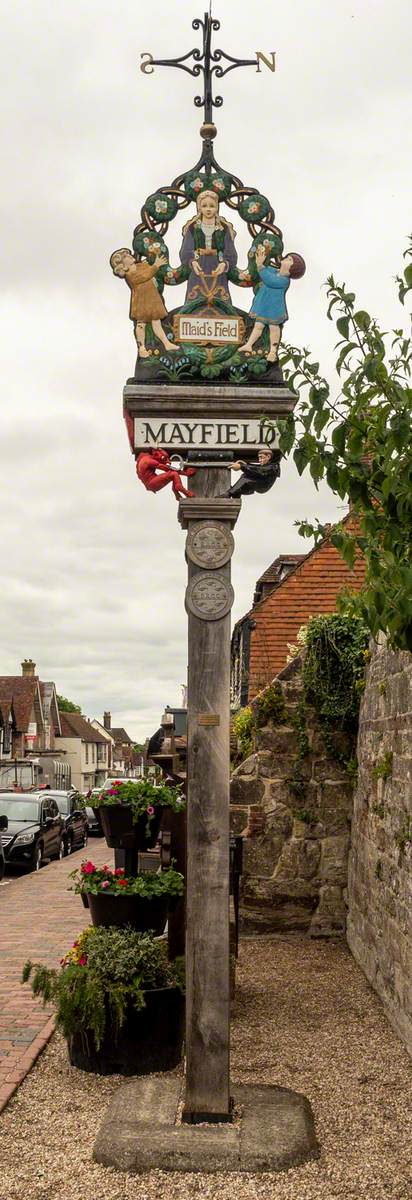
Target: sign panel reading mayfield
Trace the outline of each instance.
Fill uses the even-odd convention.
[[[244,329],[244,322],[235,316],[218,317],[210,314],[206,316],[193,314],[187,315],[180,314],[178,318],[177,325],[177,334],[179,342],[196,342],[200,343],[205,342],[215,344],[225,344],[230,343],[239,344],[242,338]]]
[[[184,420],[170,418],[166,420],[154,417],[150,419],[135,419],[134,425],[135,439],[135,449],[157,446],[179,450],[184,448],[213,449],[249,449],[276,445],[276,435],[274,431],[267,428],[259,420],[207,421],[199,421],[192,417]]]

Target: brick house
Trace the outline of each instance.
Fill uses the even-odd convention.
[[[231,657],[232,702],[235,707],[243,706],[274,679],[286,665],[289,644],[295,644],[299,630],[312,616],[334,612],[338,594],[345,588],[359,592],[364,582],[364,562],[360,555],[356,560],[354,569],[350,570],[327,536],[319,545],[304,556],[279,556],[257,583],[255,595],[261,590],[262,597],[235,625],[232,636]],[[283,563],[282,573],[276,573],[276,567]],[[348,515],[346,522],[353,519]]]
[[[54,750],[56,737],[61,731],[55,683],[40,681],[35,673],[36,665],[32,660],[24,660],[22,664],[22,674],[18,676],[0,676],[0,759],[23,758],[28,754]]]

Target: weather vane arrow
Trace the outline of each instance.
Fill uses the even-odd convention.
[[[257,50],[253,59],[241,59],[233,57],[220,48],[212,50],[212,33],[220,30],[220,22],[213,18],[210,4],[209,12],[204,14],[204,20],[197,18],[192,21],[192,28],[203,32],[203,49],[194,48],[176,59],[155,59],[150,52],[141,53],[141,71],[146,74],[151,74],[156,66],[174,67],[182,70],[194,77],[204,76],[204,96],[196,95],[194,99],[195,107],[204,107],[204,120],[205,126],[213,125],[213,108],[222,106],[224,98],[220,95],[213,96],[213,76],[220,80],[231,71],[240,67],[254,66],[259,73],[261,69],[261,63],[267,66],[270,71],[275,72],[275,51],[267,55]]]

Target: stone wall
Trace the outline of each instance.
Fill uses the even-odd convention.
[[[300,763],[305,785],[298,796],[291,786],[290,779],[294,774],[299,745],[297,722],[298,706],[303,694],[300,676],[301,661],[297,659],[278,676],[286,706],[284,723],[256,730],[254,752],[233,772],[231,784],[231,829],[238,834],[249,824],[250,829],[260,830],[257,815],[263,812],[263,828],[253,836],[245,838],[241,902],[241,925],[245,930],[270,931],[300,930],[315,936],[343,933],[346,922],[346,903],[347,866],[352,808],[352,787],[342,763],[328,754],[314,711],[306,708],[305,719],[310,750]],[[340,736],[339,751],[345,752],[345,738]]]
[[[373,649],[360,716],[358,748],[359,772],[355,797],[349,879],[348,943],[354,956],[383,1002],[389,1018],[412,1054],[412,693],[412,655],[405,653],[394,654],[382,643]]]

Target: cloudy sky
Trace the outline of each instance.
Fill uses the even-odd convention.
[[[126,288],[112,276],[107,259],[115,247],[128,244],[146,195],[198,161],[200,113],[192,104],[197,82],[185,74],[161,69],[146,77],[139,69],[141,51],[172,58],[198,44],[190,20],[203,15],[204,1],[183,0],[2,0],[2,261],[2,504],[1,673],[19,673],[22,656],[34,657],[41,678],[55,680],[58,690],[80,703],[85,714],[100,716],[105,708],[138,739],[154,731],[165,704],[179,703],[186,667],[186,642],[184,541],[172,495],[150,496],[137,483],[121,415],[122,387],[135,362]],[[277,72],[235,71],[223,81],[224,106],[217,114],[219,163],[271,198],[287,248],[303,252],[309,269],[290,295],[288,339],[312,347],[328,372],[333,361],[333,327],[326,321],[323,282],[330,271],[356,289],[361,305],[379,315],[385,328],[401,323],[393,282],[410,227],[411,161],[410,0],[293,0],[244,5],[239,22],[239,0],[214,0],[214,14],[222,22],[217,44],[238,57],[252,57],[257,49],[277,52]],[[290,466],[272,493],[246,500],[236,529],[234,621],[250,606],[255,580],[278,553],[306,549],[293,524],[302,515],[333,519],[340,511],[328,490],[319,493]],[[181,223],[178,228],[169,243],[176,262]]]

